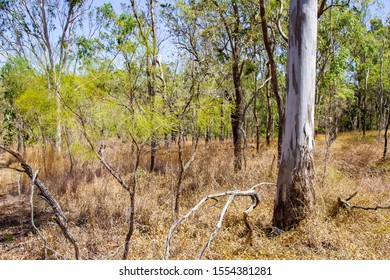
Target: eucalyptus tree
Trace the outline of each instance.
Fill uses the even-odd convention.
[[[62,131],[60,118],[61,112],[60,96],[61,88],[61,76],[66,72],[70,62],[69,58],[72,51],[75,35],[75,31],[88,7],[88,0],[42,0],[38,1],[26,0],[18,1],[14,0],[0,1],[0,42],[1,40],[0,49],[2,54],[8,56],[16,56],[23,57],[30,61],[32,65],[46,75],[49,98],[55,98],[57,105],[57,128],[55,140],[57,148],[60,149],[62,136],[61,135]]]
[[[292,0],[290,4],[289,37],[287,74],[288,82],[287,86],[286,121],[283,133],[283,140],[276,193],[273,220],[273,225],[280,229],[288,229],[295,226],[310,214],[314,206],[315,201],[314,180],[314,112],[316,64],[317,18],[317,0]]]

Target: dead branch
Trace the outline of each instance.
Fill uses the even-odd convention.
[[[206,248],[211,252],[210,245],[211,243],[215,238],[218,234],[222,226],[222,222],[225,215],[231,203],[234,199],[235,195],[234,194],[230,194],[232,195],[229,195],[228,199],[225,204],[219,216],[219,218],[214,231],[211,234],[208,240],[204,245],[200,251],[197,257],[197,259],[201,259]]]
[[[339,213],[340,209],[345,209],[349,211],[353,209],[371,210],[375,211],[379,209],[390,209],[390,205],[386,206],[379,206],[381,205],[373,206],[351,205],[349,201],[353,199],[357,194],[358,193],[357,191],[351,195],[348,198],[344,199],[340,198],[342,197],[338,197],[338,199],[333,211],[333,216],[335,216]]]
[[[77,260],[81,259],[80,250],[77,241],[70,232],[68,228],[67,219],[61,207],[57,201],[47,188],[42,181],[41,181],[35,176],[31,167],[23,157],[19,153],[12,150],[0,144],[0,149],[5,151],[12,155],[21,165],[22,169],[17,169],[17,171],[25,173],[31,180],[34,185],[37,186],[40,191],[39,196],[45,200],[51,207],[54,214],[57,222],[60,227],[63,234],[68,241],[70,241],[74,248],[75,252],[75,257]]]
[[[176,187],[176,194],[174,208],[174,212],[173,210],[174,215],[173,219],[177,219],[178,214],[179,216],[180,201],[180,197],[182,190],[182,184],[184,177],[185,174],[187,170],[195,159],[196,154],[198,149],[199,138],[197,136],[195,146],[192,152],[190,159],[184,164],[182,153],[181,139],[182,137],[182,130],[181,130],[178,141],[178,153],[179,157],[180,169],[178,176],[178,181]]]
[[[37,177],[39,172],[39,168],[34,172],[33,177],[33,178],[31,181],[31,185],[30,202],[30,206],[31,212],[30,210],[31,220],[31,224],[34,230],[39,236],[43,242],[44,248],[43,247],[44,257],[45,261],[47,258],[47,241],[40,231],[36,226],[34,220],[34,204],[33,200],[34,194],[34,187],[35,187],[34,183]]]
[[[210,246],[211,242],[215,239],[219,232],[222,226],[223,219],[231,203],[235,197],[242,196],[248,196],[252,198],[252,202],[248,208],[243,212],[245,225],[247,226],[248,231],[248,239],[252,236],[253,227],[248,218],[249,214],[252,210],[256,208],[260,201],[259,193],[254,189],[259,186],[273,183],[260,183],[251,188],[252,189],[242,191],[240,190],[227,191],[222,193],[212,194],[208,195],[204,197],[186,214],[179,219],[173,224],[169,230],[166,241],[166,248],[164,258],[166,261],[169,257],[171,241],[175,232],[179,225],[185,221],[196,211],[208,200],[215,200],[219,197],[228,196],[228,198],[223,208],[220,213],[216,226],[214,230],[211,234],[208,240],[202,247],[200,251],[197,256],[198,259],[201,259],[206,249],[210,250]]]

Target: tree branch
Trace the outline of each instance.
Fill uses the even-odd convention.
[[[231,203],[235,197],[244,196],[248,196],[252,198],[252,202],[248,208],[243,212],[245,225],[247,226],[248,231],[248,240],[252,235],[253,227],[248,218],[249,214],[252,210],[256,208],[260,201],[260,197],[258,193],[255,189],[256,188],[263,185],[270,185],[274,183],[270,183],[264,182],[254,186],[248,190],[237,190],[222,192],[224,193],[211,194],[204,197],[188,212],[174,223],[169,230],[166,241],[166,246],[165,251],[164,260],[168,260],[170,253],[170,247],[171,241],[175,232],[179,225],[185,221],[196,211],[208,200],[217,200],[218,197],[229,196],[223,208],[220,213],[216,226],[214,230],[211,234],[208,240],[202,247],[197,257],[200,259],[203,255],[205,250],[210,247],[211,242],[215,239],[222,226],[222,222],[225,215]]]
[[[23,157],[19,153],[12,150],[0,144],[0,149],[5,151],[12,155],[16,160],[20,163],[24,173],[30,178],[33,184],[39,188],[40,192],[39,196],[45,200],[51,207],[54,214],[57,222],[60,227],[63,234],[67,240],[71,242],[74,248],[75,252],[75,256],[77,260],[81,259],[80,251],[77,240],[73,236],[69,230],[68,226],[67,219],[60,205],[43,182],[39,180],[33,171],[31,167]]]
[[[318,20],[324,13],[325,12],[329,9],[333,7],[346,7],[350,4],[350,0],[349,0],[345,3],[341,4],[337,3],[333,3],[328,6],[326,6],[326,1],[328,0],[322,0],[317,15]]]
[[[390,209],[390,205],[386,206],[379,206],[381,205],[373,206],[366,206],[356,205],[352,205],[348,202],[351,200],[356,196],[358,192],[355,192],[346,199],[343,199],[340,197],[339,196],[336,204],[333,210],[333,216],[336,216],[341,208],[348,210],[354,209],[371,210],[376,211],[374,210],[383,209]]]
[[[283,5],[282,0],[278,0],[280,4],[280,7],[277,20],[277,26],[279,33],[285,42],[288,43],[288,38],[283,31],[283,30],[281,26],[281,22],[280,22],[283,10]]]

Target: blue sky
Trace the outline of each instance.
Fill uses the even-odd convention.
[[[172,49],[175,49],[171,42],[167,41],[163,43],[161,47],[160,54],[162,61],[166,62],[168,61],[172,61],[173,57],[170,56],[174,55],[172,53]],[[386,20],[390,15],[390,0],[378,0],[383,4],[383,8],[374,8],[372,11],[373,15],[379,15],[383,19],[381,20]],[[93,2],[95,6],[99,6],[105,3],[111,3],[116,11],[119,13],[121,12],[121,3],[123,3],[130,4],[130,0],[93,0]],[[139,6],[144,5],[146,4],[146,0],[135,0],[137,1],[135,2],[139,4]],[[351,0],[352,3],[355,0]],[[167,51],[170,50],[169,52]]]

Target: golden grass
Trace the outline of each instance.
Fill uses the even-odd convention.
[[[377,140],[375,133],[369,134],[366,140],[354,132],[340,135],[331,147],[331,151],[324,187],[322,183],[325,151],[323,136],[316,137],[316,180],[317,202],[316,214],[295,229],[273,238],[267,237],[265,229],[271,225],[275,187],[265,186],[260,189],[261,203],[249,216],[255,227],[252,243],[246,242],[246,229],[242,219],[242,212],[250,203],[250,198],[238,198],[231,206],[225,218],[221,231],[205,255],[205,259],[390,259],[390,210],[365,211],[356,209],[349,212],[342,210],[336,216],[332,216],[332,209],[339,196],[345,198],[358,190],[358,194],[350,203],[369,206],[386,205],[390,202],[390,163],[381,161],[383,142]],[[66,212],[72,231],[79,241],[84,259],[119,259],[123,251],[123,244],[128,227],[129,211],[129,196],[111,176],[101,168],[98,162],[77,162],[73,175],[69,173],[68,158],[55,156],[53,151],[48,151],[48,161],[46,174],[42,172],[42,179],[53,192]],[[207,194],[236,189],[246,189],[262,181],[276,182],[277,175],[276,160],[276,141],[269,147],[262,145],[260,153],[256,153],[253,145],[248,145],[246,170],[233,174],[232,146],[229,141],[222,143],[216,141],[209,144],[201,144],[196,158],[186,175],[183,184],[184,190],[181,203],[181,214],[185,213]],[[162,148],[158,153],[158,172],[150,174],[147,170],[148,164],[146,152],[138,174],[138,183],[136,203],[136,229],[131,241],[129,259],[163,259],[166,235],[172,223],[172,188],[177,181],[178,163],[176,145],[172,144],[171,148]],[[209,201],[186,222],[181,226],[172,241],[171,259],[194,259],[214,228],[220,211],[224,204],[222,198],[217,205],[214,201]],[[8,239],[0,242],[0,259],[42,259],[42,243],[38,236],[29,232],[24,235],[12,237],[13,233],[29,225],[23,223],[11,230],[5,225],[0,226],[0,238],[8,230]],[[73,258],[72,247],[64,238],[49,213],[50,209],[37,199],[37,207],[46,214],[39,227],[54,252],[49,256],[54,259]],[[125,175],[126,180],[131,181],[132,156],[126,153],[129,149],[112,145],[107,150],[107,156]],[[2,198],[11,193],[15,196],[16,174],[0,171],[0,212]],[[28,157],[34,167],[43,166],[39,150],[29,150]],[[24,194],[17,202],[24,200],[28,202],[28,183],[25,178]],[[184,157],[189,158],[192,148],[190,140],[185,146]],[[28,204],[23,206],[15,205],[15,212],[21,207],[28,208]]]

